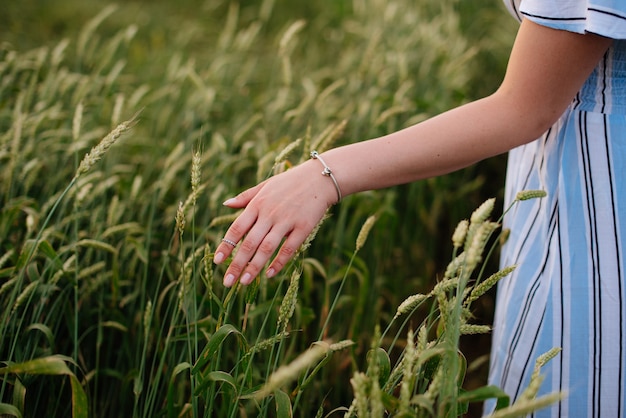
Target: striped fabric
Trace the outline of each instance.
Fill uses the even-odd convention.
[[[504,227],[511,229],[511,235],[502,252],[502,266],[519,265],[513,275],[503,280],[498,288],[489,381],[517,399],[528,384],[537,357],[554,347],[561,347],[563,351],[543,368],[546,376],[539,395],[564,390],[568,396],[560,403],[532,415],[536,417],[626,417],[626,270],[624,249],[626,234],[626,41],[616,40],[565,113],[544,136],[509,153],[505,205],[509,206],[518,191],[530,189],[545,189],[548,194],[547,198],[516,203],[505,218]],[[626,0],[605,2],[554,0],[523,0],[521,4],[507,4],[513,13],[560,29],[571,12],[593,8],[604,10],[626,9]],[[626,31],[626,19],[614,37],[618,40]],[[595,16],[587,12],[587,28],[593,28]],[[484,412],[491,412],[494,403],[488,402]]]
[[[626,39],[626,3],[622,0],[592,0],[582,1],[560,0],[549,1],[543,0],[524,0],[521,9],[523,15],[541,24],[559,29],[580,33],[590,32],[617,39]]]
[[[524,16],[540,24],[558,29],[566,30],[578,33],[590,32],[616,39],[626,39],[626,1],[622,0],[523,0],[520,8],[520,0],[504,0],[507,7],[514,16],[519,19]]]

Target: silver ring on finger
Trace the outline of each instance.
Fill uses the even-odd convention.
[[[222,242],[223,242],[232,246],[232,247],[236,247],[237,243],[231,240],[224,238],[223,237]]]

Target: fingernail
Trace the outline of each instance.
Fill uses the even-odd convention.
[[[234,203],[236,199],[234,198],[230,198],[223,202],[224,207],[225,206],[228,206]]]
[[[251,274],[247,272],[242,276],[241,281],[241,283],[245,285],[249,284],[251,281]]]
[[[224,285],[227,287],[231,287],[233,284],[235,280],[235,276],[232,274],[228,274],[224,279]]]
[[[221,263],[224,259],[224,254],[221,252],[219,252],[215,254],[214,259],[214,263],[217,264]]]
[[[273,278],[276,273],[275,269],[273,268],[269,268],[266,273],[266,277],[269,278]]]

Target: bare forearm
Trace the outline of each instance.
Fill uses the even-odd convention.
[[[344,194],[348,194],[405,183],[451,172],[492,156],[500,154],[521,144],[531,141],[540,135],[544,127],[525,123],[520,111],[502,95],[495,94],[486,98],[452,110],[422,123],[382,137],[342,147],[323,153],[327,163],[331,166]]]
[[[322,217],[328,206],[338,201],[334,181],[320,175],[324,161],[330,166],[343,195],[405,183],[450,172],[536,139],[559,117],[613,40],[593,35],[582,35],[546,28],[525,20],[522,24],[503,82],[497,92],[486,98],[466,105],[396,133],[324,152],[322,161],[311,160],[272,178],[228,200],[225,204],[233,208],[246,208],[225,234],[225,241],[216,249],[215,262],[220,263],[231,254],[236,244],[243,240],[225,275],[224,282],[229,287],[240,277],[241,283],[247,284],[257,275],[276,250],[281,248],[265,272],[270,278],[283,268]]]
[[[486,98],[452,110],[425,122],[383,137],[339,148],[325,153],[325,157],[332,168],[344,194],[405,183],[450,172],[472,164],[482,159],[502,153],[538,137],[558,119],[613,40],[593,35],[582,35],[549,29],[524,20],[514,47],[504,81],[496,93]]]

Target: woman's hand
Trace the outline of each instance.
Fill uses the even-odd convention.
[[[318,161],[311,160],[271,178],[223,203],[230,208],[245,208],[228,230],[216,251],[214,262],[219,265],[231,254],[236,244],[243,240],[224,276],[224,285],[230,287],[239,279],[242,284],[247,285],[254,279],[280,246],[280,250],[265,272],[268,278],[275,276],[295,254],[302,244],[322,218],[329,207],[337,201],[337,194],[331,179],[321,174],[323,167]]]
[[[329,150],[323,154],[345,195],[410,182],[451,172],[534,140],[556,122],[613,41],[594,34],[584,35],[548,28],[524,19],[517,36],[503,83],[495,93],[483,99],[469,103],[423,122],[385,136]],[[330,206],[338,200],[332,179],[321,174],[323,167],[320,161],[310,160],[257,186],[224,203],[231,208],[246,208],[229,229],[215,256],[215,262],[219,264],[228,256],[239,241],[243,241],[225,275],[224,284],[230,287],[239,277],[242,284],[249,284],[282,243],[280,250],[266,272],[267,277],[275,275],[295,253]]]

